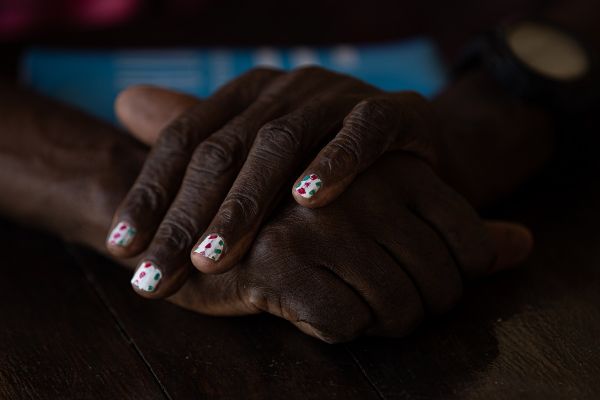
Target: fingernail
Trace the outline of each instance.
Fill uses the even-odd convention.
[[[194,251],[196,253],[213,260],[213,261],[217,261],[221,256],[223,252],[224,244],[225,244],[223,238],[217,234],[210,234],[198,245]]]
[[[109,237],[108,242],[109,244],[124,247],[128,246],[131,242],[137,233],[136,229],[129,224],[125,222],[119,222],[116,226],[112,231]]]
[[[141,290],[149,292],[154,292],[160,281],[162,277],[162,275],[160,271],[155,264],[149,261],[142,261],[138,267],[131,281],[134,286]]]
[[[322,186],[322,182],[316,174],[312,174],[310,175],[306,175],[297,185],[295,189],[298,194],[305,198],[309,198],[313,197],[316,193]]]

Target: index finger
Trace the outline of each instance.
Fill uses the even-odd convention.
[[[273,78],[282,72],[266,69],[253,70],[220,89],[215,95],[189,109],[162,132],[147,159],[135,183],[115,214],[112,230],[107,239],[108,250],[117,257],[131,257],[145,249],[177,192],[195,148],[199,143],[242,111],[257,97],[264,86]]]

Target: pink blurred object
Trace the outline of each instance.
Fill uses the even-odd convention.
[[[29,30],[41,19],[41,13],[39,9],[39,1],[35,0],[0,0],[0,36],[11,36],[20,34]]]
[[[142,0],[65,0],[66,9],[72,22],[80,26],[90,26],[97,27],[110,25],[125,21],[134,15],[141,5]]]
[[[59,26],[70,25],[81,27],[101,27],[108,26],[126,21],[135,15],[142,5],[143,0],[0,0],[0,39],[8,39],[17,38],[32,31]]]

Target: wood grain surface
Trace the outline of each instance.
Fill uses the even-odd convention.
[[[364,338],[350,344],[326,345],[295,330],[290,324],[269,316],[238,318],[215,318],[194,314],[162,301],[150,301],[139,298],[129,288],[127,272],[105,260],[86,251],[66,247],[49,237],[5,223],[0,233],[3,258],[0,288],[0,399],[136,399],[140,398],[205,399],[600,399],[600,185],[590,180],[598,170],[594,163],[581,163],[565,173],[562,165],[556,166],[495,213],[523,221],[533,228],[536,238],[536,251],[523,268],[471,284],[458,308],[442,319],[430,322],[405,339]]]
[[[0,399],[377,399],[600,399],[600,170],[594,145],[585,144],[569,152],[577,156],[559,160],[532,184],[491,213],[526,222],[535,232],[535,252],[522,268],[471,284],[457,308],[444,318],[429,322],[404,339],[364,338],[349,344],[327,345],[306,336],[287,323],[272,317],[218,318],[197,315],[162,301],[143,300],[129,289],[129,274],[110,262],[85,251],[68,247],[52,237],[4,222],[0,224]],[[346,12],[344,22],[356,32],[350,35],[332,25],[333,18],[324,18],[307,34],[278,37],[242,12],[240,20],[224,24],[217,17],[192,32],[176,26],[174,41],[194,37],[194,44],[240,42],[240,34],[230,33],[232,24],[245,34],[257,28],[258,35],[248,35],[248,45],[256,42],[323,41],[391,38],[422,31],[422,24],[391,24],[382,30],[379,19],[369,24],[362,22],[364,7]],[[427,28],[447,40],[447,53],[463,44],[463,39],[498,17],[485,17],[490,8],[472,0],[471,12],[484,14],[476,26],[460,29],[454,17],[464,11],[449,2],[439,18],[453,23],[430,22]],[[123,31],[97,33],[97,43],[122,43]],[[164,36],[170,30],[152,25],[154,45],[171,44]],[[307,21],[299,14],[291,31],[301,32]],[[148,43],[149,35],[140,34],[124,43]],[[430,13],[431,2],[424,2],[414,14]],[[327,3],[336,19],[340,8],[337,2]],[[47,43],[69,43],[66,37],[48,38]],[[514,2],[494,2],[509,10]],[[578,129],[571,129],[574,138],[582,137]],[[71,41],[82,41],[73,34]],[[95,42],[87,36],[86,44]]]

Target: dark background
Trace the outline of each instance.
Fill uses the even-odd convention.
[[[165,302],[142,300],[130,290],[127,272],[99,257],[78,248],[69,247],[51,237],[4,222],[0,229],[1,274],[0,281],[0,399],[244,398],[261,399],[600,399],[600,187],[598,175],[596,128],[584,120],[570,126],[569,145],[541,175],[501,206],[485,213],[522,221],[533,229],[537,248],[523,268],[472,284],[456,309],[444,318],[429,322],[405,339],[365,338],[349,344],[326,345],[299,332],[286,322],[272,317],[218,318],[196,315]],[[513,1],[473,2],[402,2],[384,1],[354,2],[314,1],[285,4],[281,2],[212,2],[197,8],[198,14],[171,11],[163,2],[153,2],[129,25],[100,30],[84,30],[75,35],[70,27],[58,27],[4,43],[2,69],[11,74],[20,48],[28,44],[102,46],[220,44],[302,44],[393,39],[426,32],[437,38],[449,63],[454,60],[463,44],[475,33],[499,21],[536,11],[543,1]]]

